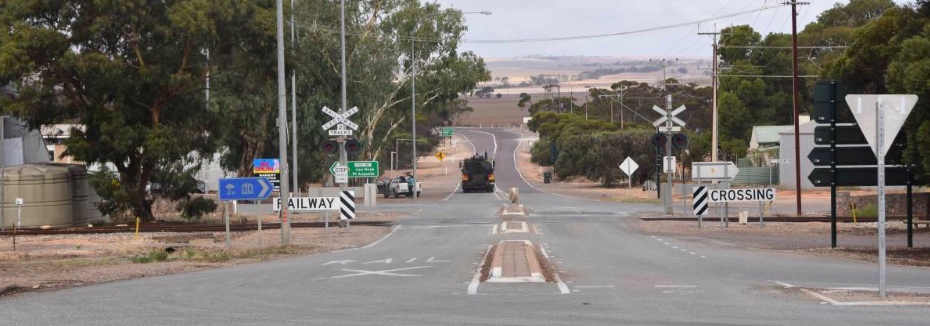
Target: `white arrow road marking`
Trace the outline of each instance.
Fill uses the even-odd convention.
[[[355,260],[334,260],[336,261],[331,261],[324,264],[321,266],[326,266],[331,264],[335,264],[346,265],[344,264],[355,262]]]
[[[417,266],[415,267],[411,267],[394,269],[375,271],[364,270],[348,269],[346,268],[338,269],[344,272],[351,272],[354,274],[348,274],[329,277],[331,279],[354,277],[358,276],[371,275],[391,276],[404,277],[421,276],[423,275],[411,274],[396,273],[394,272],[428,268],[434,267],[432,266]]]

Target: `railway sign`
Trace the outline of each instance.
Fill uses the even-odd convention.
[[[706,186],[698,186],[693,189],[693,209],[694,215],[700,216],[706,214],[708,206],[708,192]]]
[[[353,107],[345,112],[340,114],[324,106],[322,112],[333,118],[330,121],[323,125],[322,128],[329,131],[329,135],[334,136],[343,136],[352,135],[352,131],[358,129],[358,125],[348,119],[348,117],[358,112],[359,111],[357,107]],[[338,128],[334,130],[329,130],[329,129],[335,126]]]
[[[225,178],[219,179],[219,198],[222,201],[237,200],[262,200],[268,198],[274,187],[270,181],[263,177],[247,177],[245,178]]]
[[[709,202],[725,202],[748,201],[772,201],[776,199],[776,189],[772,188],[757,188],[753,189],[709,189],[707,198]]]
[[[837,168],[836,174],[837,178],[836,186],[876,186],[877,174],[877,169],[874,167],[855,167],[853,168]],[[886,167],[885,172],[885,184],[891,186],[903,186],[908,184],[908,173],[906,167]],[[817,187],[830,187],[833,180],[830,168],[815,168],[808,177],[812,184]]]
[[[669,112],[655,105],[651,108],[655,111],[663,116],[653,122],[654,127],[659,127],[661,124],[666,123],[670,120],[675,124],[681,127],[685,126],[686,123],[682,120],[674,116],[684,111],[687,108],[683,105]],[[666,126],[671,128],[674,126]]]

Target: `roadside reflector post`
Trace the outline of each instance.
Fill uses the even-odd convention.
[[[136,217],[135,224],[135,232],[134,236],[137,240],[139,238],[139,234],[140,224],[141,219],[138,217]]]

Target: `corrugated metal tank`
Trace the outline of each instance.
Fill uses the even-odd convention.
[[[55,226],[69,226],[73,224],[73,212],[71,176],[68,167],[39,164],[29,164],[3,168],[3,193],[0,197],[2,204],[4,225],[10,226],[17,221],[17,211],[16,198],[22,198],[24,203],[22,207],[21,226],[30,227],[46,225]]]
[[[70,174],[72,190],[73,221],[74,225],[82,226],[92,222],[98,221],[103,219],[102,215],[96,207],[96,203],[91,202],[91,195],[95,191],[92,187],[88,178],[87,168],[80,164],[56,163],[43,163],[43,165],[62,167],[66,168]]]

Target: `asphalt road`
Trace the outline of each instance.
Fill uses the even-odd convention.
[[[504,325],[927,325],[930,306],[834,306],[795,290],[784,290],[783,284],[812,287],[874,287],[877,281],[876,264],[766,251],[746,250],[715,242],[684,237],[656,237],[632,232],[627,224],[635,215],[661,212],[661,206],[638,204],[602,203],[543,193],[525,182],[514,168],[513,153],[521,136],[514,131],[486,129],[456,129],[480,151],[496,152],[496,176],[499,189],[520,188],[522,203],[534,211],[527,219],[540,233],[528,235],[492,234],[493,225],[501,220],[495,214],[505,202],[503,193],[457,193],[440,202],[402,202],[380,205],[378,209],[408,213],[389,236],[365,248],[186,274],[139,279],[44,293],[33,293],[0,300],[0,325],[436,325],[455,324]],[[551,283],[474,284],[475,273],[489,245],[504,239],[527,239],[543,246],[560,272],[564,287]],[[895,290],[929,292],[930,269],[891,267],[888,271],[888,286]]]

